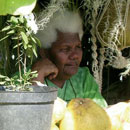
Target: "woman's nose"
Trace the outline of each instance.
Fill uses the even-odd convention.
[[[76,50],[72,50],[69,56],[70,59],[78,59],[79,58],[79,54]]]

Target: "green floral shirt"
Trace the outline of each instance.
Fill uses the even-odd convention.
[[[96,102],[98,104],[103,107],[107,107],[107,104],[103,97],[101,95],[99,91],[99,88],[96,82],[93,77],[90,73],[88,68],[86,67],[79,67],[78,72],[68,80],[67,79],[63,87],[64,88],[60,88],[51,82],[50,80],[46,79],[46,81],[45,81],[47,85],[51,87],[55,87],[58,88],[58,97],[59,97],[64,100],[68,102],[72,99],[77,98],[89,98]]]

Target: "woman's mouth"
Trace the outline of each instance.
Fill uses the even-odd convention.
[[[78,67],[78,63],[74,62],[66,64],[66,66]]]

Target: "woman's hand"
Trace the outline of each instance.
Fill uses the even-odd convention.
[[[57,76],[58,72],[58,70],[55,64],[51,62],[48,58],[43,58],[43,59],[36,62],[32,67],[32,71],[37,71],[38,73],[38,74],[37,78],[34,78],[33,81],[40,81],[42,84],[44,82],[44,78],[47,77],[51,80],[55,78]]]

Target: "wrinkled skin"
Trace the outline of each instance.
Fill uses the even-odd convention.
[[[75,74],[78,70],[82,57],[82,51],[81,44],[78,33],[63,33],[58,31],[57,34],[57,41],[52,44],[51,48],[50,48],[46,50],[41,49],[40,53],[42,58],[42,60],[37,62],[33,67],[32,69],[38,71],[38,76],[35,80],[41,81],[42,83],[44,82],[44,78],[47,77],[54,83],[59,87],[62,87],[65,81]]]

